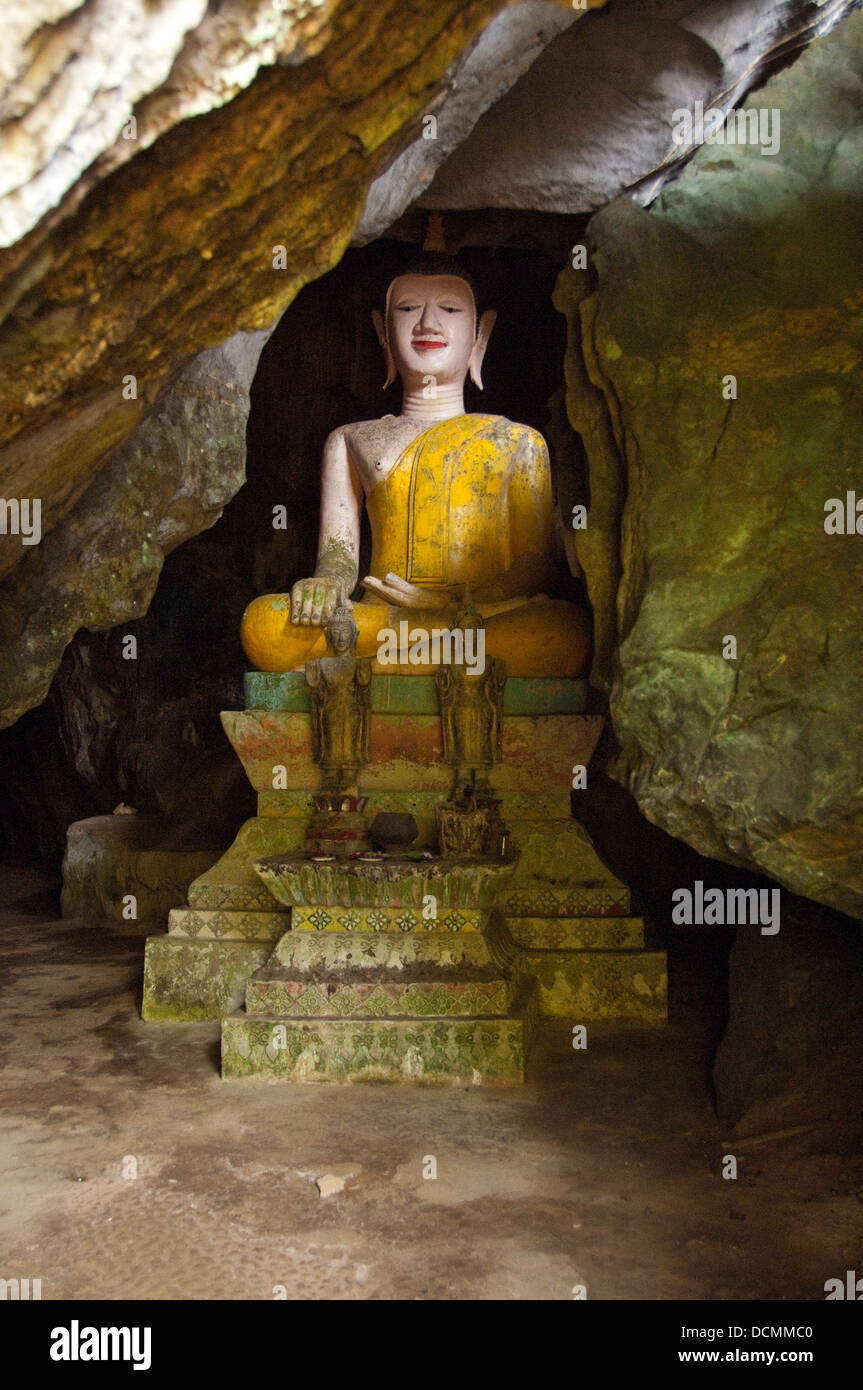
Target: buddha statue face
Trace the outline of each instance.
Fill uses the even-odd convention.
[[[468,372],[477,386],[482,387],[481,365],[496,316],[493,311],[485,311],[478,323],[473,292],[466,280],[451,274],[406,274],[396,278],[388,288],[386,324],[378,311],[373,312],[374,323],[387,361],[387,386],[399,375],[405,387],[416,387],[432,376],[440,386],[463,384]]]
[[[348,654],[351,650],[358,635],[358,629],[349,612],[344,616],[337,616],[332,619],[326,629],[327,644],[332,655],[338,656]]]

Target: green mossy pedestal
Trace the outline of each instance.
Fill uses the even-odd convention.
[[[256,870],[280,899],[295,907],[292,930],[283,935],[265,966],[253,973],[246,988],[245,1009],[222,1021],[222,1073],[225,1078],[257,1077],[291,1081],[403,1081],[446,1084],[512,1084],[521,1082],[538,1010],[536,981],[518,978],[501,951],[493,952],[498,929],[486,927],[500,884],[513,876],[513,862],[386,859],[314,864],[297,854],[260,861]]]
[[[520,1008],[527,1019],[537,1000],[541,1013],[569,1017],[575,1022],[612,1017],[663,1020],[666,1008],[665,953],[645,950],[641,920],[630,916],[629,890],[600,861],[584,829],[571,816],[572,768],[589,762],[601,729],[601,717],[584,714],[586,683],[572,680],[509,680],[506,687],[502,763],[492,769],[490,780],[509,831],[509,847],[517,863],[481,922],[478,914],[433,933],[382,921],[373,905],[277,902],[256,872],[255,861],[301,851],[321,772],[313,760],[308,695],[303,673],[250,673],[246,678],[246,710],[222,714],[223,725],[258,794],[258,814],[242,826],[231,849],[190,887],[187,907],[171,911],[167,933],[148,939],[142,1017],[152,1020],[225,1019],[247,1005],[247,985],[284,940],[304,960],[313,949],[306,942],[320,937],[323,959],[334,960],[353,948],[336,941],[360,935],[364,951],[376,936],[446,942],[499,933],[497,962],[505,958],[510,1023]],[[433,678],[374,677],[372,686],[371,759],[361,778],[369,820],[379,811],[410,811],[420,830],[414,849],[435,847],[434,807],[450,792],[451,769],[445,765]],[[381,1035],[380,1056],[363,1041],[356,1048],[371,1059],[356,1074],[407,1079],[408,1048],[419,1048],[424,1078],[465,1076],[461,1059],[452,1075],[442,1069],[442,1056],[464,1058],[469,1027],[489,1030],[488,1016],[478,1011],[468,1020],[448,1014],[422,1016],[440,1026],[433,1046],[417,1043],[412,1021],[396,1014],[353,1019],[357,1039]],[[306,1074],[310,1054],[329,1057],[333,1023],[329,1016],[303,1017],[262,1074]],[[269,1046],[251,1012],[226,1021],[226,1074],[251,1074],[234,1042],[258,1057]],[[320,931],[311,916],[339,905],[333,924]],[[344,1075],[342,1061],[320,1076]],[[501,1075],[522,1066],[500,1062]],[[465,954],[460,965],[483,963]],[[370,1000],[374,990],[360,990],[358,996]]]

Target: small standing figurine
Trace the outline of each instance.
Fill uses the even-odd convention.
[[[355,657],[358,630],[349,605],[341,589],[338,603],[326,628],[327,656],[307,662],[305,668],[306,680],[312,692],[312,726],[315,761],[322,767],[323,789],[336,794],[358,795],[358,771],[369,759],[370,700],[372,659]]]
[[[504,689],[506,682],[506,666],[502,660],[493,658],[479,671],[463,662],[439,667],[435,675],[440,702],[444,758],[455,770],[454,785],[449,799],[435,808],[440,853],[445,857],[503,856],[505,845],[506,827],[500,816],[500,804],[489,787],[488,770],[501,759]],[[473,654],[485,651],[481,616],[472,605],[469,588],[465,586],[462,604],[455,620],[456,627],[474,634]]]
[[[491,658],[480,673],[462,663],[439,667],[435,676],[440,702],[444,760],[456,769],[454,798],[464,791],[487,785],[487,770],[501,759],[501,741],[503,717],[503,694],[506,681],[506,665],[501,659]],[[465,595],[455,621],[456,628],[477,633],[483,628],[483,620],[472,604],[469,589],[465,585]]]

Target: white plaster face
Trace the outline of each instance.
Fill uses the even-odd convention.
[[[455,276],[403,275],[394,281],[389,295],[388,340],[395,366],[404,381],[433,375],[440,384],[461,383],[467,374],[476,342],[476,314],[473,294],[465,281]]]

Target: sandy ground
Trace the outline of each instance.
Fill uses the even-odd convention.
[[[574,1286],[585,1285],[589,1299],[824,1299],[824,1282],[859,1264],[863,1223],[863,1166],[851,1153],[815,1151],[812,1134],[758,1137],[736,1145],[724,1143],[711,1108],[705,1029],[684,1018],[666,1027],[589,1025],[587,1052],[572,1051],[569,1023],[544,1024],[525,1087],[517,1089],[286,1085],[220,1081],[217,1025],[144,1025],[139,1016],[143,940],[45,918],[46,897],[35,878],[20,877],[0,924],[2,995],[0,1006],[0,1277],[41,1278],[43,1298],[272,1299],[282,1285],[289,1299],[572,1299]],[[349,1178],[343,1192],[322,1199],[314,1180],[327,1173]],[[737,1155],[739,1179],[722,1180],[722,1157]],[[429,1155],[437,1160],[437,1178],[423,1177]]]

